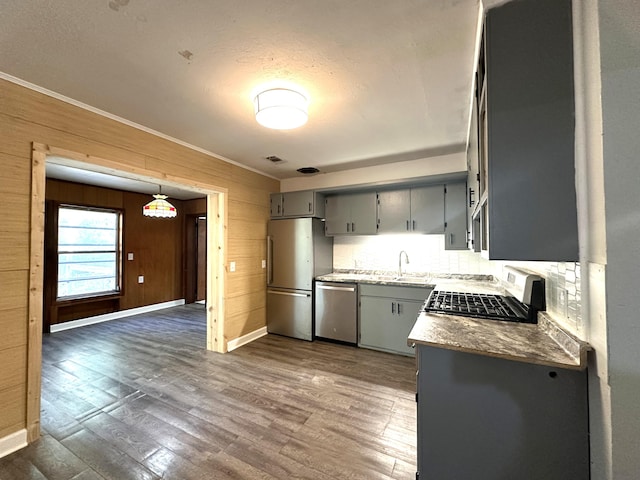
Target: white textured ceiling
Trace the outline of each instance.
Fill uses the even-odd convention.
[[[299,175],[295,169],[312,165],[323,171],[335,171],[349,167],[415,159],[462,150],[466,140],[478,12],[478,0],[87,0],[0,0],[0,71],[136,123],[281,179]],[[256,124],[251,97],[260,85],[293,81],[310,95],[309,123],[297,130],[273,131]],[[275,166],[264,158],[273,154],[285,161]]]

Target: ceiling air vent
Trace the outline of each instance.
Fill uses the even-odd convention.
[[[269,156],[265,157],[265,158],[273,163],[282,163],[283,161],[282,159],[276,156],[272,155],[273,156]]]
[[[297,172],[304,174],[312,174],[319,173],[319,171],[317,168],[313,167],[303,167],[296,170],[299,171]]]

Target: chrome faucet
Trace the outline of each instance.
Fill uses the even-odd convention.
[[[398,277],[402,277],[402,254],[404,253],[406,264],[409,264],[409,260],[408,255],[406,252],[407,251],[402,250],[399,255],[399,260]]]

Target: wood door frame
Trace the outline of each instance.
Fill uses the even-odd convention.
[[[227,244],[228,189],[172,175],[164,174],[102,158],[39,143],[32,142],[29,281],[27,359],[27,404],[26,415],[27,441],[31,443],[40,437],[40,405],[41,395],[44,259],[44,218],[47,157],[56,157],[55,163],[71,166],[82,169],[180,187],[185,187],[205,194],[207,198],[207,218],[217,220],[207,222],[207,276],[208,280],[206,292],[207,350],[225,353],[227,349],[224,333],[226,272],[225,268]]]
[[[190,213],[185,216],[184,227],[184,247],[185,257],[183,261],[183,279],[185,303],[194,303],[198,300],[198,287],[200,262],[199,258],[200,250],[198,240],[200,229],[198,226],[199,219],[204,218],[206,223],[206,212],[202,213]],[[203,276],[206,277],[206,262]],[[206,285],[205,287],[204,296],[206,301]],[[205,263],[206,261],[206,252],[205,254]]]

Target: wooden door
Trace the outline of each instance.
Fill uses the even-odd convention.
[[[196,301],[202,301],[206,300],[206,278],[207,264],[206,260],[207,242],[207,224],[206,217],[198,217],[197,222],[197,282]]]

